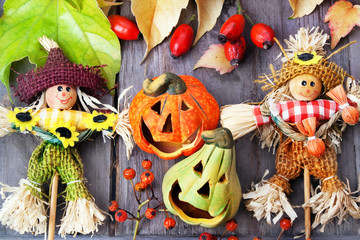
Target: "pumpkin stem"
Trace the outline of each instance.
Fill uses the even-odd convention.
[[[232,134],[230,130],[226,128],[217,128],[217,129],[205,131],[202,132],[201,136],[203,140],[204,140],[206,144],[210,144],[214,143],[217,147],[222,148],[232,148],[234,143]]]
[[[154,80],[150,79],[145,79],[143,83],[143,90],[145,94],[152,97],[156,97],[166,92],[172,95],[178,95],[183,93],[187,91],[187,87],[183,79],[181,79],[178,75],[171,73],[164,73]]]

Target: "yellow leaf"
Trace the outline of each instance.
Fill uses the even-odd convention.
[[[109,11],[111,7],[116,5],[120,5],[123,3],[118,2],[114,2],[117,0],[97,0],[98,4],[98,5],[102,10],[107,17],[109,12]]]
[[[145,59],[150,50],[163,41],[165,37],[169,35],[172,29],[177,23],[180,16],[181,10],[187,6],[189,0],[146,0],[148,1],[140,0],[132,0],[131,7],[132,12],[136,19],[137,24],[142,34],[147,45],[147,48],[143,60]]]
[[[212,29],[216,23],[216,21],[220,14],[224,1],[225,0],[196,0],[197,5],[198,21],[198,28],[193,45],[195,45],[198,40],[208,31]]]
[[[360,26],[360,5],[354,5],[350,2],[341,0],[334,3],[329,9],[325,17],[324,22],[329,22],[330,33],[331,37],[331,48],[334,49],[338,43],[341,38],[346,36],[353,28],[355,25]]]
[[[291,17],[289,18],[298,18],[305,16],[303,15],[308,15],[312,12],[313,12],[317,5],[321,4],[324,1],[322,0],[289,0],[289,3],[293,11],[293,13]]]
[[[219,74],[223,74],[228,73],[234,70],[236,68],[235,67],[231,65],[229,61],[226,59],[224,49],[224,45],[220,44],[214,44],[209,47],[209,48],[195,65],[193,70],[200,67],[211,68],[215,69],[221,73]]]

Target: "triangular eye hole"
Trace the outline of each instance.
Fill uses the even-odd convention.
[[[227,179],[225,174],[223,174],[219,180],[220,183],[224,183],[227,182]]]
[[[182,100],[181,107],[181,111],[186,111],[190,109],[189,106],[186,104],[187,103]]]
[[[194,167],[194,171],[199,174],[202,175],[203,169],[202,161],[201,161]]]
[[[159,115],[160,115],[161,105],[161,101],[159,101],[155,103],[151,108],[151,109]]]

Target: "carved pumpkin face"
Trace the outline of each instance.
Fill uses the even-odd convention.
[[[182,155],[189,156],[202,146],[203,142],[200,136],[202,131],[216,128],[219,120],[219,107],[216,101],[206,90],[202,83],[194,77],[188,76],[180,76],[170,73],[166,73],[153,80],[147,79],[144,81],[143,88],[134,98],[131,104],[129,112],[130,122],[137,145],[143,150],[149,153],[154,153],[164,159],[174,159]]]
[[[236,170],[236,162],[232,136],[230,130],[223,128],[203,132],[202,135],[206,143],[199,151],[187,158],[174,165],[165,175],[163,181],[162,188],[164,203],[169,211],[178,216],[185,222],[189,224],[200,225],[206,227],[214,227],[234,217],[237,212],[240,203],[241,195],[241,189],[240,184]]]

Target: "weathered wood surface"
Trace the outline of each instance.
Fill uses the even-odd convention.
[[[133,97],[141,89],[142,81],[146,78],[153,78],[165,72],[191,75],[201,80],[209,91],[217,100],[220,106],[248,101],[261,101],[265,94],[253,80],[263,73],[269,73],[268,65],[274,61],[280,51],[277,45],[267,51],[256,48],[250,41],[250,23],[246,26],[244,34],[247,44],[247,51],[243,62],[230,74],[220,75],[215,70],[203,68],[193,71],[194,65],[211,44],[217,43],[217,37],[221,24],[230,16],[236,13],[236,0],[226,0],[220,16],[213,30],[204,35],[192,50],[181,59],[175,60],[169,56],[169,38],[150,52],[146,60],[140,65],[146,48],[145,41],[121,41],[122,65],[119,74],[119,92],[129,86],[134,86],[130,93]],[[146,158],[153,160],[153,170],[156,178],[154,188],[157,196],[161,197],[161,184],[164,173],[180,159],[173,161],[165,161],[143,152],[137,146],[129,161],[126,159],[125,148],[121,138],[112,143],[108,141],[104,144],[99,135],[95,140],[83,143],[79,149],[85,168],[85,173],[90,191],[102,209],[106,209],[109,201],[115,199],[119,201],[120,207],[135,212],[137,207],[129,182],[122,178],[122,172],[127,166],[136,169],[139,176],[142,171],[141,161]],[[326,1],[311,14],[300,19],[288,20],[292,12],[287,0],[243,0],[243,6],[255,22],[263,22],[273,26],[277,36],[281,40],[296,32],[299,27],[319,26],[329,34],[328,24],[323,22],[327,10],[335,1]],[[28,160],[38,141],[32,136],[14,134],[0,139],[0,181],[15,187],[21,177],[25,177]],[[250,134],[236,141],[237,169],[243,191],[246,192],[252,181],[258,182],[267,168],[272,175],[275,171],[274,155],[266,150],[261,149],[257,141],[250,141]],[[139,239],[197,239],[200,233],[206,231],[219,235],[225,230],[224,225],[211,229],[188,225],[177,218],[177,226],[170,232],[161,226],[165,217],[163,213],[159,213],[153,221],[142,220],[139,231]],[[342,180],[349,179],[350,186],[355,190],[357,186],[357,177],[360,171],[360,135],[359,126],[347,128],[344,134],[342,145],[342,154],[338,156],[339,175]],[[236,234],[243,239],[251,239],[255,236],[261,236],[265,239],[275,239],[280,230],[280,226],[270,226],[264,221],[258,222],[244,207],[242,202],[236,218],[239,224]],[[349,219],[340,226],[334,221],[327,225],[323,234],[318,229],[313,231],[313,239],[359,239],[360,220]],[[114,235],[118,239],[130,239],[135,225],[132,221],[118,224],[108,219],[93,239],[112,239]],[[356,43],[331,59],[357,78],[360,78],[358,59],[360,52],[360,43]],[[303,204],[303,179],[300,177],[291,183],[293,191],[290,197],[291,204],[299,205]],[[295,221],[293,226],[285,235],[288,239],[304,230],[303,208],[296,209],[299,216]],[[22,237],[13,231],[0,225],[0,239],[38,239],[28,236]],[[188,8],[183,10],[179,24],[187,22],[196,10],[195,1],[190,1]],[[125,0],[123,4],[114,11],[135,20],[130,11],[130,0]],[[360,29],[355,29],[349,36],[340,41],[339,47],[353,40],[360,40]],[[0,91],[2,104],[9,105],[5,89],[1,84]],[[280,61],[273,62],[277,69],[280,65]],[[318,182],[312,179],[312,183],[316,186]],[[79,235],[78,239],[88,239]],[[331,51],[329,46],[326,51]]]

